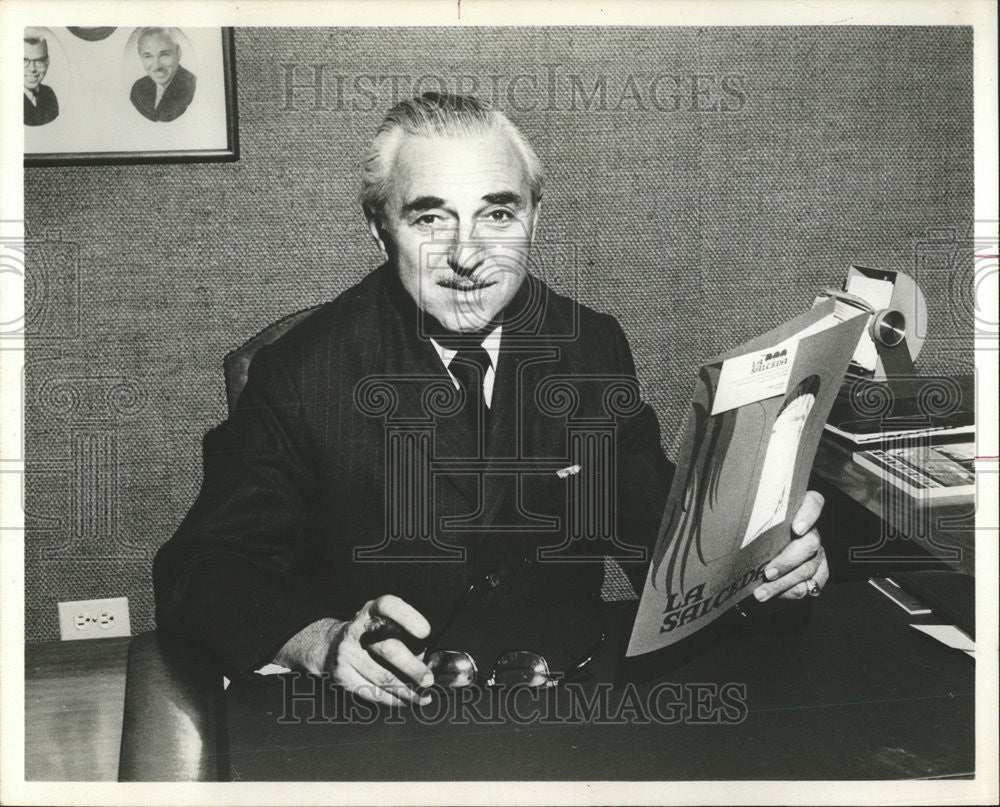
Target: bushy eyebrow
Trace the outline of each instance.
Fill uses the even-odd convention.
[[[481,198],[489,204],[498,205],[505,205],[517,207],[524,207],[524,199],[518,194],[512,191],[502,191],[499,192],[487,194]]]
[[[402,208],[403,215],[445,207],[446,203],[444,199],[435,196],[425,195],[416,198],[405,204]],[[490,205],[506,205],[516,207],[523,207],[525,203],[522,196],[512,191],[499,191],[483,195],[482,200]]]
[[[403,206],[402,211],[405,214],[416,212],[420,212],[445,206],[445,201],[439,197],[425,195],[412,200]]]

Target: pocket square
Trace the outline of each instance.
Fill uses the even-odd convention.
[[[556,471],[556,475],[561,479],[565,479],[569,476],[578,474],[582,468],[580,464],[575,464]]]

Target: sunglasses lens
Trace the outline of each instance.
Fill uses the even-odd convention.
[[[526,651],[510,651],[502,655],[498,660],[495,666],[492,681],[499,685],[526,685],[532,687],[540,687],[551,686],[555,684],[545,660],[538,654]]]
[[[469,654],[459,651],[442,650],[432,652],[427,658],[425,662],[434,675],[436,685],[447,687],[460,687],[469,686],[475,683],[477,675],[477,667]]]

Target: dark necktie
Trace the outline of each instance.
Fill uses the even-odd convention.
[[[488,408],[486,407],[483,387],[487,370],[492,366],[488,352],[480,345],[461,347],[448,365],[448,369],[454,376],[465,393],[466,397],[463,413],[470,428],[476,433],[482,434],[486,432]]]

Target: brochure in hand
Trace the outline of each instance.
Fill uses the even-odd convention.
[[[828,300],[783,325],[703,365],[699,371],[677,467],[627,652],[630,657],[659,649],[692,634],[714,620],[763,581],[764,568],[792,539],[790,524],[802,500],[823,428],[868,319],[860,311],[852,313]]]

